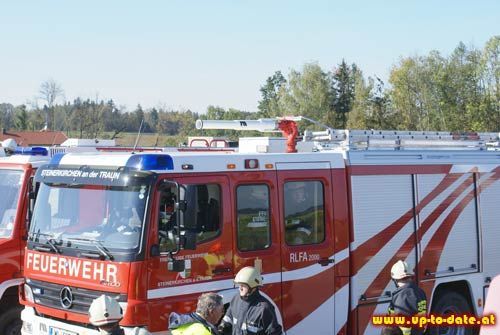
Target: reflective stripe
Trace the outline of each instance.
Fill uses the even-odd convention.
[[[402,332],[403,335],[411,335],[411,328],[401,327],[399,327]]]
[[[243,329],[243,325],[245,325],[247,330],[248,330],[254,333],[257,333],[262,330],[262,328],[250,325],[247,325],[245,322],[242,326],[242,330]]]
[[[424,314],[426,313],[427,305],[427,301],[425,300],[423,300],[417,303],[417,307],[418,313],[419,315]]]

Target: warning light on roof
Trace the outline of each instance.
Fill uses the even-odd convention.
[[[172,157],[168,155],[148,154],[138,154],[130,157],[125,165],[126,166],[131,168],[135,168],[141,170],[173,170],[173,162]]]
[[[40,147],[17,147],[14,152],[14,154],[22,155],[41,156],[48,156],[48,151],[46,148]]]

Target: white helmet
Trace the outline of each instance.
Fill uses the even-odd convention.
[[[106,295],[102,295],[93,301],[89,309],[89,320],[92,325],[99,327],[101,326],[119,322],[123,317],[123,312],[118,302],[114,299]]]
[[[263,279],[260,273],[255,267],[248,266],[241,269],[240,270],[237,274],[234,280],[235,284],[245,284],[252,288],[260,286],[264,285],[263,284]]]
[[[409,269],[408,263],[402,260],[398,260],[392,267],[391,270],[391,275],[392,279],[397,280],[398,280],[413,276],[414,274],[411,269]]]

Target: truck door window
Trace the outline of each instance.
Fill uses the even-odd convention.
[[[191,220],[190,226],[196,226],[196,232],[197,236],[196,241],[199,244],[211,239],[219,235],[221,227],[221,193],[219,185],[215,184],[189,184],[185,185],[180,185],[180,194],[181,200],[185,200],[187,208],[185,212],[181,214],[181,230],[183,229],[185,220]],[[166,252],[174,250],[176,246],[175,239],[177,226],[176,221],[177,216],[174,207],[176,201],[175,196],[176,192],[174,188],[163,189],[160,195],[159,211],[158,215],[159,221],[159,230],[160,252]]]
[[[242,251],[249,251],[267,249],[271,245],[269,211],[269,190],[267,185],[246,185],[238,186],[237,191],[237,240],[238,249]]]
[[[324,199],[323,186],[320,181],[296,181],[285,183],[284,188],[285,241],[289,245],[297,245],[316,244],[324,241],[325,233],[324,210]]]
[[[10,237],[14,226],[19,196],[22,186],[22,172],[20,171],[0,170],[0,193],[2,196],[2,201],[0,201],[0,238],[6,238]]]

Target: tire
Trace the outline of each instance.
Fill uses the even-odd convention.
[[[460,294],[450,291],[445,291],[440,294],[436,303],[432,308],[432,312],[434,315],[441,316],[440,315],[445,317],[450,314],[461,315],[465,314],[470,315],[473,313],[471,308],[466,298]],[[461,326],[451,327],[445,325],[441,326],[428,327],[427,334],[430,335],[474,335],[475,332],[474,328]]]
[[[21,333],[22,322],[20,316],[21,312],[23,308],[21,306],[17,306],[7,310],[0,315],[0,334],[5,335],[20,335]]]

